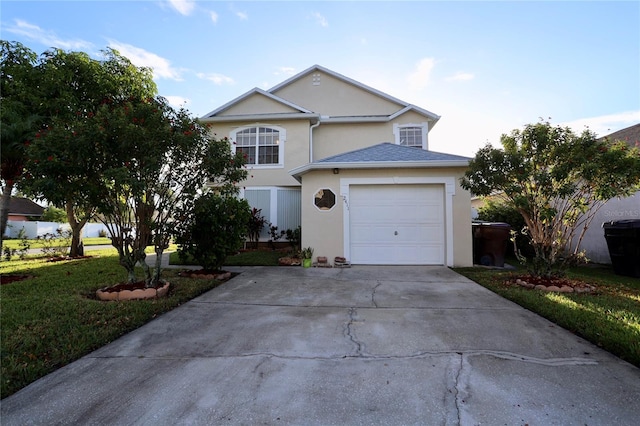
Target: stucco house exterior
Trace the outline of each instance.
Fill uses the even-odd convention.
[[[249,176],[241,185],[241,194],[253,207],[260,208],[266,219],[281,230],[292,229],[301,226],[303,247],[313,246],[316,256],[343,257],[353,264],[396,264],[466,266],[472,265],[472,248],[469,192],[460,188],[459,181],[468,165],[469,158],[430,151],[428,134],[441,117],[431,112],[401,100],[316,64],[266,91],[255,88],[201,117],[202,122],[211,124],[213,132],[219,137],[229,137],[233,149],[248,155]]]

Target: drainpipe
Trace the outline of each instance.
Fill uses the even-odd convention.
[[[319,118],[317,123],[310,126],[309,133],[309,163],[313,163],[313,129],[319,126],[320,124],[320,120]]]

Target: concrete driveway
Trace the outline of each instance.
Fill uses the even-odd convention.
[[[336,425],[478,425],[614,425],[637,425],[640,418],[640,370],[444,267],[354,267],[350,269],[246,268],[239,276],[95,352],[47,376],[1,402],[2,425],[100,424],[105,425],[153,424]]]

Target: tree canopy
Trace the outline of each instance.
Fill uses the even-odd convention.
[[[38,102],[32,109],[40,118],[38,127],[32,130],[32,137],[25,157],[27,172],[20,185],[29,194],[47,200],[57,206],[65,209],[72,232],[71,256],[81,255],[83,251],[80,235],[83,227],[97,210],[88,193],[87,176],[96,173],[102,160],[96,153],[91,135],[77,133],[105,102],[115,102],[131,98],[148,98],[155,95],[156,87],[149,69],[137,67],[113,49],[103,51],[103,60],[94,59],[82,52],[68,52],[58,49],[53,49],[43,53],[34,67],[34,75],[38,78],[35,87]]]
[[[36,79],[34,67],[38,56],[20,43],[12,43],[0,40],[0,144],[0,175],[3,185],[0,201],[0,238],[4,235],[8,217],[8,207],[11,194],[16,183],[21,179],[24,167],[26,149],[39,123],[39,118],[35,107],[38,103],[34,83]]]
[[[522,215],[535,252],[532,268],[534,274],[547,276],[560,273],[564,267],[580,260],[584,254],[579,250],[581,241],[595,214],[609,198],[630,196],[640,188],[640,153],[623,142],[597,138],[593,132],[586,130],[580,135],[574,134],[570,129],[552,125],[547,121],[525,126],[523,130],[515,130],[501,138],[502,148],[495,148],[489,144],[478,151],[461,181],[461,186],[476,195],[487,195],[499,191]]]
[[[184,109],[174,110],[162,96],[144,99],[134,98],[105,102],[91,116],[73,128],[58,127],[49,131],[58,139],[79,139],[81,144],[87,143],[83,186],[88,202],[97,207],[102,221],[109,229],[113,244],[119,252],[121,265],[128,271],[128,281],[136,281],[134,266],[139,263],[144,267],[147,286],[156,286],[160,279],[160,260],[176,225],[176,217],[185,214],[191,208],[197,195],[202,192],[207,182],[215,186],[215,190],[222,194],[233,194],[238,190],[234,184],[246,177],[245,163],[241,154],[232,154],[228,140],[219,140],[211,138],[207,127],[203,126]],[[153,245],[158,256],[154,274],[145,263],[145,247]]]

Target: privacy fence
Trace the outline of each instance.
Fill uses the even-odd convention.
[[[65,229],[70,229],[69,223],[63,223],[36,221],[13,221],[9,220],[7,224],[7,228],[5,232],[5,237],[12,238],[19,238],[21,235],[21,231],[24,230],[24,235],[26,238],[33,239],[46,234],[56,234],[56,230],[60,228]],[[106,226],[100,223],[88,223],[84,228],[83,237],[99,237],[102,230],[109,236]]]

